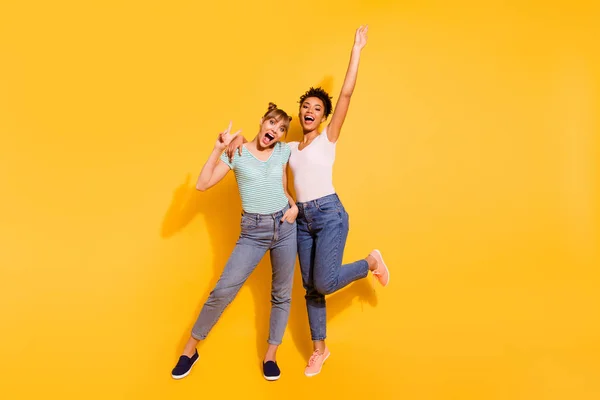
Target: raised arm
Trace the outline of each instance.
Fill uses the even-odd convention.
[[[222,180],[230,170],[229,166],[219,158],[223,151],[229,144],[241,131],[237,131],[235,134],[230,134],[232,122],[225,131],[220,133],[213,150],[201,171],[196,184],[196,190],[203,191],[207,190]]]
[[[351,97],[356,83],[361,51],[365,46],[367,41],[368,25],[359,27],[355,34],[355,38],[348,67],[340,95],[336,104],[331,121],[327,128],[328,139],[332,142],[337,142],[349,107]]]

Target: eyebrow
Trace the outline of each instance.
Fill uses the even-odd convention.
[[[313,103],[309,102],[311,101],[306,100],[301,104],[304,105],[313,105]],[[321,107],[321,104],[317,103],[315,103],[314,102],[314,106],[319,107]]]

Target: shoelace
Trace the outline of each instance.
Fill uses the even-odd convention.
[[[308,365],[311,366],[315,363],[318,357],[323,356],[318,351],[314,351],[309,360]]]
[[[372,272],[373,278],[371,282],[372,289],[375,291],[375,283],[376,279],[378,282],[379,280],[378,276],[381,276],[383,273],[383,268],[380,268],[380,266],[378,266],[377,269]]]

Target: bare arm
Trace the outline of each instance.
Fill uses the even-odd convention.
[[[227,147],[226,152],[230,162],[232,161],[236,150],[238,150],[240,157],[242,153],[243,144],[247,143],[246,139],[243,135],[239,135],[233,139],[229,144]]]
[[[220,156],[229,143],[241,132],[239,131],[234,134],[230,134],[231,127],[232,123],[230,122],[229,127],[224,132],[220,133],[213,150],[203,167],[196,183],[196,189],[202,191],[207,190],[222,180],[230,170],[229,166],[220,159]]]
[[[348,111],[350,100],[354,90],[357,78],[361,51],[366,44],[367,40],[368,24],[367,26],[358,28],[355,34],[355,41],[352,50],[350,60],[342,88],[330,122],[327,128],[327,134],[330,142],[335,142],[339,139],[340,132]]]
[[[285,220],[290,223],[294,222],[298,214],[298,208],[294,200],[290,194],[289,191],[287,176],[288,168],[287,162],[283,167],[283,186],[284,192],[288,200],[290,207],[286,212],[282,218],[281,221]]]
[[[290,207],[292,207],[296,206],[295,202],[291,195],[290,196],[289,188],[288,179],[287,181],[288,164],[286,163],[283,167],[283,186],[284,192],[286,196],[288,199]]]
[[[229,166],[219,159],[222,151],[215,148],[211,153],[208,159],[204,165],[198,178],[196,185],[196,189],[200,191],[205,191],[215,185],[223,179],[230,170]]]

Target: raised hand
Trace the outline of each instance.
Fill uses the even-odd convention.
[[[368,25],[363,26],[360,26],[356,31],[355,35],[354,48],[361,50],[364,48],[367,42]]]
[[[241,129],[234,133],[232,135],[231,132],[232,122],[231,120],[227,129],[220,133],[215,144],[215,148],[219,150],[219,151],[223,151],[231,142],[233,139],[241,133]]]

